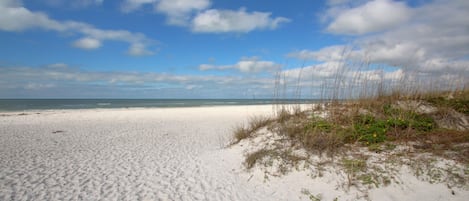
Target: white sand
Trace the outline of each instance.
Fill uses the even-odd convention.
[[[301,191],[305,188],[315,195],[321,193],[325,201],[337,197],[341,200],[355,200],[354,192],[344,192],[336,186],[335,177],[323,177],[313,180],[303,172],[295,172],[280,178],[270,178],[266,181],[262,172],[246,172],[242,164],[243,159],[242,150],[238,147],[226,149],[221,148],[230,140],[232,127],[247,121],[251,115],[271,115],[273,106],[224,106],[216,107],[154,109],[118,109],[84,110],[42,111],[38,114],[31,112],[27,115],[18,115],[14,113],[3,113],[0,117],[0,200],[309,200]],[[454,197],[444,185],[432,185],[412,180],[415,189],[411,186],[392,186],[370,192],[371,200],[465,200],[469,195],[468,191],[460,191]]]

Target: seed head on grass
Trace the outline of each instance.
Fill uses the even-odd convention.
[[[272,119],[268,117],[264,116],[253,116],[255,117],[251,117],[250,120],[249,131],[250,129],[253,133],[254,132],[266,126],[273,121],[272,120]]]
[[[251,117],[249,121],[249,125],[247,126],[242,125],[235,127],[233,135],[234,139],[233,145],[239,142],[244,139],[251,137],[255,132],[271,123],[273,119],[263,116],[254,116],[256,117]]]
[[[234,130],[234,135],[233,133],[234,139],[233,145],[234,144],[235,144],[242,140],[251,136],[251,132],[246,128],[243,126],[237,126]]]

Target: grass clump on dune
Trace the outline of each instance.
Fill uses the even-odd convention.
[[[233,133],[234,140],[231,144],[235,144],[242,140],[250,137],[257,131],[261,128],[267,126],[270,122],[274,121],[272,119],[267,117],[261,116],[256,116],[251,118],[250,118],[248,126],[237,126],[234,130],[234,135]]]

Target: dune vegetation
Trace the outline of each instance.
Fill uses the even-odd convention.
[[[232,146],[242,143],[246,144],[245,165],[246,169],[260,168],[268,176],[280,176],[296,170],[309,170],[313,178],[323,176],[326,172],[337,171],[347,176],[342,183],[345,189],[352,187],[363,190],[401,183],[402,170],[407,169],[418,179],[432,183],[445,183],[450,190],[454,187],[469,189],[469,90],[466,85],[431,89],[412,86],[406,84],[392,86],[374,85],[370,87],[361,87],[357,96],[343,95],[348,90],[355,90],[342,84],[329,87],[334,90],[320,101],[311,104],[285,105],[276,106],[276,115],[270,118],[264,117],[253,118],[250,125],[238,127],[235,132]]]

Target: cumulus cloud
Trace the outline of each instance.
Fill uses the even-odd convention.
[[[101,41],[98,40],[93,38],[86,37],[81,39],[80,39],[74,42],[73,45],[73,46],[78,48],[90,50],[99,48],[100,46],[101,48]]]
[[[319,64],[284,71],[286,79],[293,83],[300,77],[301,81],[299,85],[320,88],[324,91],[340,91],[335,96],[351,98],[364,92],[370,95],[379,93],[381,85],[387,86],[389,91],[396,87],[404,86],[402,90],[409,89],[408,85],[423,90],[436,86],[440,89],[453,89],[457,87],[469,86],[469,28],[469,21],[464,19],[469,11],[469,2],[457,0],[452,1],[436,0],[410,8],[406,8],[410,14],[410,18],[400,22],[398,26],[391,26],[372,34],[357,35],[346,44],[335,45],[315,50],[306,49],[292,52],[286,56],[303,60],[312,60]],[[378,2],[390,4],[399,3],[390,1],[368,1],[349,9],[350,4],[356,2],[349,1],[331,0],[330,4],[335,8],[349,11],[358,8],[362,9],[368,5]],[[357,30],[341,33],[346,35],[353,33],[367,33]]]
[[[211,4],[210,0],[160,0],[155,7],[156,11],[166,14],[168,17],[168,21],[167,19],[168,24],[177,25],[187,25],[187,23],[190,19],[190,15],[192,12],[199,11],[203,10],[209,7]]]
[[[213,9],[207,10],[198,14],[192,21],[192,30],[195,32],[209,32],[213,33],[232,32],[239,32],[244,33],[252,31],[258,29],[276,29],[281,23],[285,23],[291,21],[288,19],[283,17],[271,18],[271,13],[263,12],[248,12],[243,8],[237,11],[227,10],[221,10]]]
[[[190,27],[192,31],[202,33],[220,33],[233,32],[244,33],[259,29],[276,29],[279,25],[290,21],[290,19],[282,17],[273,18],[269,12],[248,12],[243,7],[238,10],[229,10],[209,9],[212,4],[210,0],[125,0],[121,7],[123,12],[131,12],[136,10],[145,5],[149,4],[153,6],[156,12],[164,14],[167,16],[167,23],[171,25],[183,26]]]
[[[403,2],[397,2],[390,0],[374,0],[368,2],[363,5],[349,9],[340,10],[334,18],[332,22],[327,26],[327,31],[338,34],[343,34],[356,35],[387,30],[395,27],[407,21],[412,16],[411,9]]]
[[[147,50],[144,44],[139,43],[136,43],[132,44],[128,51],[128,54],[134,56],[142,56],[155,54],[152,52]]]
[[[165,14],[167,17],[167,23],[173,25],[185,26],[190,20],[191,15],[195,12],[203,10],[207,8],[211,5],[211,0],[125,0],[121,6],[121,10],[128,13],[136,10],[147,4],[151,4],[156,12]]]
[[[255,57],[251,58],[244,58],[235,64],[231,65],[220,65],[220,66],[208,64],[203,64],[199,66],[199,70],[203,71],[212,70],[224,70],[235,69],[243,73],[255,73],[268,72],[273,73],[278,71],[281,69],[281,65],[274,62],[268,61],[262,61]]]
[[[331,62],[343,60],[353,60],[372,64],[391,66],[401,68],[406,72],[413,72],[430,73],[435,75],[451,74],[469,76],[469,58],[466,56],[469,55],[469,21],[464,19],[469,11],[469,2],[457,0],[452,1],[436,0],[410,8],[406,8],[408,13],[412,13],[411,17],[394,28],[370,35],[364,35],[355,37],[348,45],[337,45],[323,48],[319,50],[304,50],[291,52],[288,56],[304,60],[306,59],[324,62]],[[371,1],[351,10],[358,9],[363,9],[373,3],[377,3],[387,5],[404,6],[402,2],[395,2],[388,0]],[[393,14],[388,17],[393,18]]]
[[[140,33],[134,33],[124,30],[107,30],[99,29],[87,23],[72,21],[60,21],[49,18],[47,14],[39,12],[34,12],[22,6],[20,1],[10,0],[0,2],[0,30],[14,32],[24,31],[34,29],[41,29],[54,31],[62,33],[77,33],[83,35],[83,37],[73,43],[73,46],[84,49],[95,49],[101,46],[102,41],[109,40],[125,42],[130,44],[129,52],[142,53],[147,54],[152,51],[147,50],[145,44],[151,44],[152,40]],[[133,51],[137,45],[142,51]]]
[[[463,20],[469,11],[469,1],[436,1],[419,7],[414,8],[415,16],[410,22],[399,28],[371,37],[359,38],[356,42],[359,48],[356,52],[360,56],[369,58],[371,62],[393,65],[408,66],[420,71],[435,70],[443,71],[448,70],[454,70],[463,72],[468,70],[467,65],[469,50],[469,21]]]

